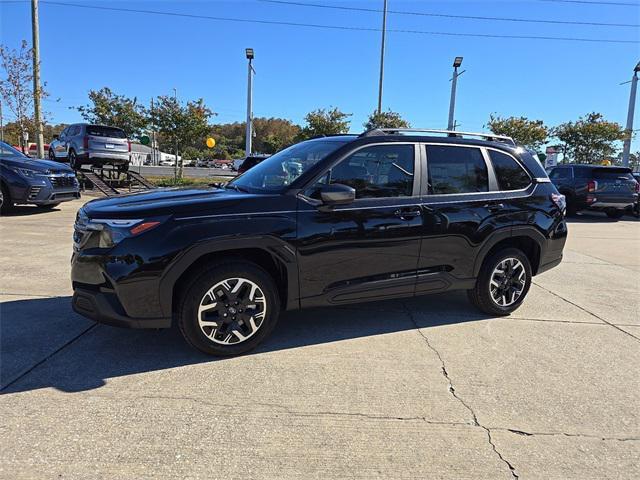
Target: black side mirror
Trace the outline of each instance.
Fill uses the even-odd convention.
[[[352,203],[356,197],[356,192],[354,188],[346,185],[336,183],[323,186],[320,191],[320,197],[324,205],[329,206],[347,204]]]

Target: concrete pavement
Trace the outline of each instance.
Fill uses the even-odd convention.
[[[234,359],[212,359],[188,348],[176,331],[133,331],[93,325],[70,310],[69,262],[72,222],[80,202],[70,202],[53,212],[22,214],[0,218],[0,288],[2,412],[0,458],[0,478],[219,478],[223,479],[356,478],[488,478],[640,478],[640,298],[640,222],[630,218],[615,222],[594,214],[572,219],[565,260],[559,267],[537,277],[524,306],[509,318],[490,318],[473,310],[462,293],[285,314],[271,337],[254,353]]]

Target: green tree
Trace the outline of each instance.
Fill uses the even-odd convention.
[[[326,135],[332,135],[345,133],[348,131],[350,122],[348,119],[351,115],[343,112],[336,108],[330,109],[318,109],[311,112],[305,116],[306,125],[302,128],[300,137],[305,138],[309,138]]]
[[[363,125],[366,130],[370,130],[380,128],[410,128],[410,124],[402,118],[400,114],[389,109],[388,111],[378,113],[377,110],[371,113],[367,121]]]
[[[532,149],[536,150],[542,146],[546,141],[549,134],[549,130],[544,124],[542,120],[530,120],[525,117],[511,117],[505,118],[497,116],[491,115],[488,124],[489,129],[497,135],[505,135],[511,137],[519,144]]]
[[[598,163],[614,156],[618,149],[618,142],[624,139],[625,132],[618,123],[605,120],[602,114],[593,112],[575,122],[567,122],[559,125],[552,130],[552,135],[561,142],[565,159],[570,159],[577,163]]]
[[[107,86],[99,90],[90,90],[88,95],[90,104],[76,108],[84,119],[88,122],[102,124],[117,127],[123,129],[129,137],[134,137],[139,135],[146,129],[149,122],[148,111],[144,106],[138,103],[135,97],[132,99],[122,95],[118,95],[113,92]]]
[[[159,96],[156,100],[151,119],[155,129],[158,133],[158,139],[161,150],[172,151],[179,155],[180,150],[195,145],[205,145],[202,140],[209,131],[208,119],[215,114],[204,103],[203,99],[188,102],[184,105],[177,101],[174,96]],[[176,166],[178,178],[182,176],[182,166]]]

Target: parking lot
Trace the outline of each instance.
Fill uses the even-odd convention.
[[[640,221],[628,216],[617,222],[597,213],[572,218],[564,261],[559,267],[536,277],[525,305],[509,318],[490,318],[473,310],[462,293],[285,314],[271,337],[250,355],[227,359],[208,358],[187,346],[177,331],[133,331],[96,325],[72,312],[70,305],[69,259],[74,216],[86,198],[46,213],[27,206],[0,220],[0,284],[2,412],[0,466],[1,478],[218,478],[222,479],[435,478],[640,478]]]

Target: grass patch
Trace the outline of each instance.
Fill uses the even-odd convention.
[[[215,183],[225,183],[231,179],[227,177],[193,177],[178,179],[171,177],[147,176],[146,179],[158,187],[192,186],[208,186]]]

